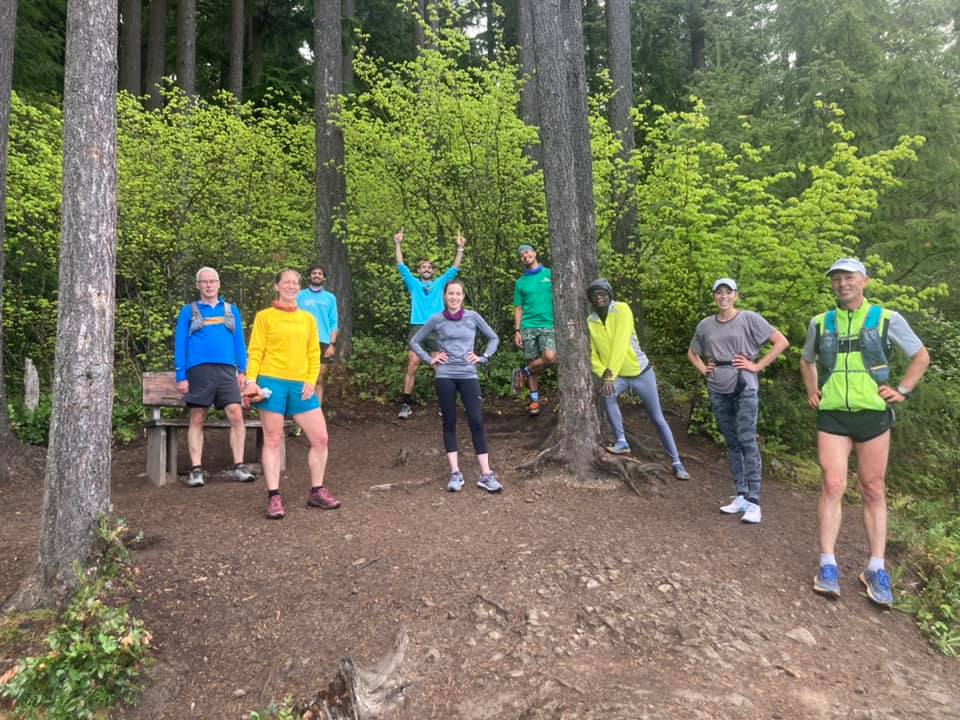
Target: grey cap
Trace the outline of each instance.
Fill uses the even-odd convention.
[[[518,248],[518,255],[528,251],[532,251],[535,252],[535,248],[531,245],[527,244],[521,244]]]
[[[826,274],[829,277],[834,271],[853,272],[858,272],[868,278],[868,274],[866,268],[862,262],[856,258],[842,258],[834,262]]]
[[[587,299],[592,302],[594,292],[602,290],[607,294],[612,301],[613,297],[613,293],[611,284],[605,278],[598,278],[590,283],[587,289]]]
[[[725,285],[735,292],[738,292],[738,287],[736,281],[731,278],[727,277],[721,277],[714,282],[712,286],[712,291],[715,292],[720,287]]]

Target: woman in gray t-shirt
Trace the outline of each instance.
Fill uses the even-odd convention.
[[[443,437],[451,473],[447,486],[447,491],[456,492],[463,488],[464,478],[459,466],[456,427],[456,399],[458,392],[465,409],[474,447],[481,470],[481,476],[477,483],[478,487],[492,493],[502,491],[503,487],[490,467],[482,414],[482,395],[476,365],[487,363],[500,344],[498,336],[478,313],[464,308],[465,292],[463,283],[459,280],[451,280],[444,290],[444,310],[430,317],[410,341],[410,349],[435,370],[435,384],[443,421]],[[431,356],[421,344],[434,332],[441,351]],[[476,337],[478,331],[489,340],[482,354],[475,354]]]
[[[730,278],[721,278],[713,283],[713,297],[719,311],[699,322],[688,351],[688,359],[707,380],[711,407],[727,445],[730,465],[736,488],[736,495],[730,503],[719,508],[725,514],[743,514],[743,523],[761,523],[760,494],[762,463],[756,435],[759,401],[758,373],[775,360],[790,345],[784,335],[757,313],[737,309],[738,290],[736,282]],[[758,358],[760,349],[769,342],[773,345],[766,354]]]

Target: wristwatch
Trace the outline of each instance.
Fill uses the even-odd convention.
[[[905,386],[899,385],[897,388],[897,392],[905,398],[909,398],[912,391],[908,390]]]

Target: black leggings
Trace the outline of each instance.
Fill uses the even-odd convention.
[[[488,453],[482,415],[482,395],[479,380],[475,378],[458,379],[448,378],[435,378],[435,386],[442,415],[443,437],[446,453],[458,451],[456,428],[456,397],[458,390],[466,413],[474,447],[477,455]]]

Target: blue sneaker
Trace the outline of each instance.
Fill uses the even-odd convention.
[[[875,571],[864,570],[859,577],[860,581],[864,584],[868,598],[876,604],[888,609],[891,609],[893,605],[893,598],[889,576],[885,570],[881,568]]]
[[[461,471],[452,472],[447,485],[447,491],[452,492],[457,492],[461,490],[464,484],[464,477]]]
[[[630,448],[628,444],[625,440],[618,440],[612,445],[606,446],[605,450],[610,453],[618,455],[630,453]]]
[[[839,573],[838,567],[834,564],[826,564],[820,566],[819,570],[814,579],[813,590],[817,593],[832,598],[837,598],[840,596]]]
[[[481,475],[481,478],[477,481],[477,486],[491,493],[497,493],[502,492],[503,487],[493,472]]]

